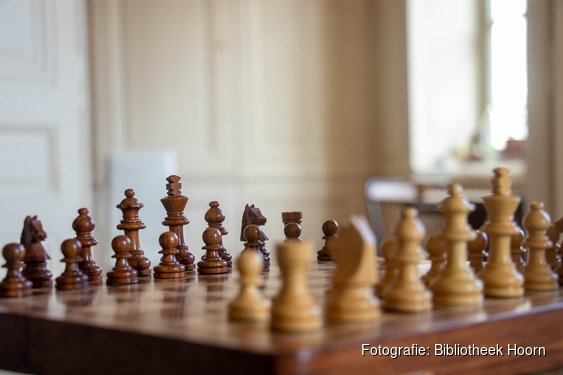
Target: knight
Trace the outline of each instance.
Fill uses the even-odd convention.
[[[47,268],[47,262],[50,258],[42,243],[47,238],[47,234],[43,229],[41,222],[36,215],[33,216],[27,216],[24,221],[20,242],[25,247],[25,254],[24,259],[25,267],[21,274],[28,280],[32,282],[32,288],[52,287],[52,274]]]

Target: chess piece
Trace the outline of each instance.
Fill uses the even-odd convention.
[[[204,220],[207,222],[209,227],[219,229],[221,233],[221,238],[229,233],[228,232],[222,225],[225,219],[225,217],[222,211],[219,207],[219,203],[217,201],[213,201],[209,203],[210,208],[205,214]],[[220,254],[221,258],[227,262],[229,268],[233,267],[232,266],[232,256],[228,253],[223,244],[221,241],[221,247]]]
[[[298,211],[293,211],[289,212],[282,212],[282,221],[285,227],[288,223],[295,223],[300,225],[302,221],[302,216],[303,218],[302,212]]]
[[[524,242],[524,232],[520,227],[516,226],[516,232],[511,235],[511,240],[510,244],[511,250],[511,256],[512,260],[515,265],[517,270],[521,273],[523,273],[525,265],[524,263],[523,256],[524,251],[522,245],[523,240]]]
[[[52,287],[52,274],[47,268],[47,262],[50,258],[42,243],[47,238],[47,234],[43,229],[41,221],[36,216],[27,216],[24,221],[20,242],[25,247],[25,258],[24,256],[25,267],[21,274],[27,279],[32,282],[33,288]]]
[[[554,225],[548,229],[547,234],[551,244],[546,250],[546,258],[548,263],[553,270],[559,273],[563,273],[563,271],[561,268],[561,255],[559,252],[559,247],[558,242],[560,235],[558,228]]]
[[[271,312],[271,326],[273,330],[291,332],[305,332],[317,330],[322,326],[320,307],[316,305],[313,299],[307,283],[307,271],[313,251],[311,242],[287,241],[278,245],[276,254],[282,278],[282,286],[278,294],[273,298]]]
[[[243,233],[243,235],[246,241],[244,244],[245,248],[244,247],[243,252],[256,252],[257,254],[261,254],[260,249],[262,245],[261,239],[262,235],[260,227],[257,225],[251,224],[246,227]]]
[[[492,194],[483,197],[484,205],[488,218],[483,228],[489,238],[489,255],[487,263],[479,276],[483,282],[485,296],[502,298],[519,297],[523,295],[523,276],[517,271],[510,254],[510,237],[515,233],[517,229],[513,220],[513,215],[520,202],[520,198],[512,194],[511,188],[512,182],[507,168],[499,167],[494,170]]]
[[[131,240],[131,246],[130,251],[132,256],[129,260],[129,265],[135,269],[141,278],[150,277],[151,273],[150,267],[151,263],[144,255],[144,251],[140,248],[139,231],[146,227],[139,217],[139,211],[145,206],[135,198],[135,193],[133,189],[126,189],[125,194],[126,198],[121,201],[116,207],[123,211],[123,219],[117,226],[117,230],[124,230],[124,234]]]
[[[250,206],[246,203],[242,218],[241,234],[240,239],[241,241],[245,241],[244,232],[245,229],[248,225],[253,224],[263,227],[267,223],[267,218],[263,216],[259,208],[255,207],[254,203]],[[261,227],[261,245],[259,249],[263,257],[264,261],[264,270],[268,270],[270,263],[270,253],[266,247],[266,242],[268,238]]]
[[[134,268],[130,266],[128,259],[132,258],[131,251],[132,243],[129,237],[125,235],[117,235],[112,241],[111,245],[115,254],[112,257],[117,259],[115,265],[111,271],[107,273],[107,285],[114,286],[133,284],[138,284],[138,273]]]
[[[168,231],[161,234],[159,238],[159,243],[162,249],[159,253],[163,255],[158,266],[154,267],[154,279],[177,279],[186,277],[185,270],[185,266],[178,261],[176,257],[178,253],[179,239],[175,232]]]
[[[379,301],[374,296],[373,290],[377,277],[377,271],[375,259],[375,238],[365,218],[352,216],[349,225],[342,227],[330,250],[332,258],[337,266],[332,278],[332,283],[325,302],[325,313],[327,320],[335,322],[368,322],[376,320],[380,317]]]
[[[467,263],[467,242],[473,239],[475,235],[467,223],[468,215],[475,208],[462,196],[462,187],[458,184],[451,184],[448,190],[449,195],[440,204],[440,209],[444,216],[446,221],[440,236],[446,241],[447,252],[446,263],[442,271],[431,285],[434,305],[471,306],[483,304],[483,283],[475,277],[473,271]]]
[[[550,225],[551,220],[548,214],[543,210],[543,203],[535,202],[530,203],[530,212],[525,216],[523,224],[528,234],[525,239],[524,244],[529,250],[529,260],[524,271],[524,288],[528,291],[550,291],[557,290],[558,286],[558,277],[552,270],[546,259],[545,253],[545,249],[553,245],[546,236],[546,232]]]
[[[488,243],[488,238],[485,232],[477,230],[475,234],[475,238],[469,241],[467,245],[468,251],[468,259],[473,270],[475,274],[477,274],[482,271],[483,267],[485,253]]]
[[[188,247],[185,242],[184,237],[183,227],[191,222],[184,216],[184,210],[188,202],[189,198],[183,195],[181,191],[182,185],[180,182],[181,178],[176,175],[172,175],[166,178],[168,183],[166,187],[168,191],[167,196],[161,199],[161,202],[167,213],[167,215],[162,223],[163,225],[168,226],[170,231],[175,232],[179,240],[177,260],[185,266],[187,273],[195,270],[195,256],[190,252]]]
[[[303,241],[300,237],[301,233],[301,228],[299,224],[292,222],[290,222],[284,226],[284,233],[286,237],[286,241],[290,240]]]
[[[61,245],[61,249],[64,257],[61,261],[65,263],[65,267],[64,271],[60,276],[56,278],[56,290],[72,290],[83,289],[88,286],[88,276],[81,271],[78,264],[83,260],[80,256],[82,249],[81,242],[75,238],[64,240]]]
[[[94,246],[98,244],[92,233],[95,227],[95,221],[89,216],[89,212],[87,208],[80,208],[78,211],[79,216],[73,221],[72,226],[73,229],[76,233],[76,238],[80,241],[82,248],[80,256],[82,260],[79,264],[79,267],[82,272],[87,275],[90,283],[102,283],[102,270],[96,263],[92,256],[91,249]]]
[[[384,260],[385,271],[384,276],[376,285],[376,294],[380,299],[384,297],[391,285],[395,282],[398,272],[397,268],[398,264],[396,257],[397,249],[397,240],[393,237],[389,237],[383,241],[380,248],[381,254]]]
[[[0,298],[16,298],[32,295],[32,283],[24,278],[21,272],[21,270],[24,265],[25,249],[22,244],[14,243],[9,243],[3,247],[2,255],[7,262],[2,266],[7,269],[6,277],[0,283]]]
[[[442,271],[445,264],[445,257],[447,249],[446,243],[443,238],[439,235],[432,235],[427,238],[426,244],[426,249],[429,255],[429,258],[431,262],[431,267],[425,275],[423,275],[421,279],[427,287],[430,287],[437,278]]]
[[[270,302],[263,297],[258,287],[261,282],[260,274],[263,268],[263,259],[261,254],[256,251],[242,251],[236,263],[239,274],[240,289],[238,294],[232,302],[228,306],[228,311],[229,319],[233,320],[256,321],[264,321],[269,318],[270,310]]]
[[[415,313],[428,311],[432,308],[431,299],[431,295],[417,275],[416,264],[422,260],[420,243],[424,237],[424,228],[417,217],[418,211],[410,206],[402,210],[401,219],[395,231],[395,236],[397,240],[397,252],[396,256],[398,272],[396,280],[390,287],[383,300],[383,307],[387,310],[395,311],[405,313]]]
[[[323,223],[322,229],[324,236],[321,238],[325,240],[324,246],[317,252],[317,261],[331,261],[330,253],[330,249],[333,243],[337,237],[337,235],[339,228],[338,223],[334,220],[328,220]]]
[[[205,246],[201,248],[207,251],[201,260],[198,264],[198,273],[203,274],[217,274],[228,273],[228,264],[220,255],[222,239],[220,230],[216,228],[206,228],[202,236]]]

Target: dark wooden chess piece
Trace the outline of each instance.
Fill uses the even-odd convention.
[[[75,238],[64,240],[61,245],[61,249],[64,257],[61,261],[65,263],[65,269],[61,276],[56,278],[56,290],[73,290],[86,288],[88,285],[88,276],[80,270],[78,263],[82,261],[80,254],[82,251],[82,247],[80,241]]]
[[[301,234],[301,229],[300,225],[294,222],[290,222],[284,226],[284,233],[286,237],[286,241],[289,240],[296,240],[302,242],[302,239],[300,238]]]
[[[120,235],[113,238],[111,245],[114,252],[113,258],[116,258],[116,263],[112,270],[107,273],[107,285],[114,286],[133,284],[138,284],[138,272],[132,267],[131,267],[128,261],[132,256],[130,251],[132,244],[132,242],[128,236],[124,235]]]
[[[80,208],[78,211],[79,216],[73,221],[72,226],[73,230],[76,232],[77,238],[80,242],[82,246],[82,250],[80,256],[83,260],[79,263],[79,267],[82,272],[87,275],[90,283],[102,283],[102,270],[96,263],[92,256],[91,248],[98,244],[92,233],[95,227],[95,221],[89,216],[89,212],[87,208]]]
[[[249,251],[253,251],[261,255],[260,248],[263,244],[261,240],[262,236],[261,230],[259,226],[254,224],[249,224],[245,229],[243,233],[245,240],[243,252]]]
[[[222,224],[225,219],[225,217],[222,211],[219,207],[219,203],[217,201],[213,201],[209,203],[210,207],[206,213],[204,218],[210,228],[216,228],[220,231],[222,236],[228,235],[228,231],[224,228]],[[221,246],[221,250],[220,254],[221,258],[227,262],[229,268],[232,268],[232,257],[227,251],[224,246],[222,241]]]
[[[207,251],[198,264],[198,272],[201,274],[217,274],[228,273],[229,269],[226,261],[220,257],[221,245],[222,241],[221,236],[221,232],[216,228],[206,228],[202,236],[205,246],[201,248]]]
[[[25,258],[24,256],[25,267],[22,273],[25,278],[33,283],[33,288],[52,287],[52,273],[48,270],[46,261],[50,258],[42,243],[47,237],[47,233],[43,230],[41,221],[36,216],[27,216],[24,221],[20,242],[25,247]]]
[[[244,231],[247,225],[254,224],[260,226],[264,226],[267,221],[267,217],[263,216],[259,208],[255,207],[255,204],[250,205],[246,204],[242,219],[242,223],[240,240],[245,242]],[[266,242],[268,238],[261,227],[261,239],[262,244],[259,249],[263,257],[264,261],[264,269],[267,270],[269,269],[270,259],[270,253],[266,247]]]
[[[190,252],[188,247],[185,243],[183,230],[183,226],[189,224],[190,222],[184,215],[184,210],[188,202],[189,198],[183,195],[181,191],[182,185],[180,182],[181,177],[176,175],[172,175],[166,178],[168,183],[166,187],[168,191],[167,196],[161,199],[161,202],[167,213],[167,215],[162,223],[163,225],[168,226],[170,231],[174,232],[178,236],[179,242],[178,248],[179,252],[176,257],[180,263],[184,265],[187,271],[193,271],[195,268],[195,256]]]
[[[9,243],[3,247],[2,254],[6,261],[6,263],[2,266],[7,269],[6,276],[0,284],[0,297],[5,298],[14,298],[28,296],[32,294],[32,283],[24,278],[21,272],[21,270],[24,264],[25,249],[23,245],[16,243]]]
[[[117,229],[124,230],[124,234],[131,240],[131,249],[130,251],[132,256],[129,260],[129,264],[137,271],[139,277],[148,277],[151,275],[151,271],[150,267],[151,263],[144,255],[144,251],[140,248],[139,231],[146,227],[139,217],[139,211],[145,206],[135,198],[135,193],[133,189],[126,189],[125,194],[126,198],[121,201],[116,207],[122,210],[123,214],[123,220],[117,225]]]
[[[322,224],[322,229],[324,236],[321,238],[325,240],[324,246],[317,252],[317,261],[332,261],[329,249],[334,241],[334,239],[338,237],[337,235],[339,227],[337,222],[334,220],[327,220]]]
[[[302,221],[302,216],[303,218],[302,212],[298,211],[292,211],[290,212],[282,212],[282,219],[284,226],[288,224],[289,223],[296,223],[300,225]]]
[[[154,268],[154,279],[175,279],[184,278],[186,275],[185,270],[185,266],[178,262],[176,256],[178,252],[179,240],[178,236],[173,231],[168,231],[161,234],[159,238],[159,242],[162,249],[159,253],[163,255],[159,265]]]

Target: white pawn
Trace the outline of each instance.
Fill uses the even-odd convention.
[[[273,330],[292,332],[305,332],[318,330],[322,325],[320,307],[315,304],[308,286],[307,277],[307,270],[312,257],[313,251],[312,243],[295,240],[288,240],[277,246],[277,254],[278,262],[282,278],[282,288],[272,301],[271,318],[271,326]]]
[[[551,266],[547,263],[545,250],[552,245],[551,241],[546,237],[546,231],[550,226],[550,217],[543,209],[543,204],[538,202],[532,202],[530,205],[530,212],[524,217],[524,226],[528,234],[523,245],[529,249],[529,259],[524,271],[524,286],[526,290],[533,291],[551,291],[558,289],[558,279],[556,274],[552,272]]]
[[[228,309],[229,319],[234,320],[257,321],[266,321],[269,317],[270,302],[263,297],[258,288],[261,280],[261,273],[263,269],[263,257],[252,249],[245,249],[240,255],[236,263],[240,276],[240,289],[239,293],[233,301],[229,304]]]
[[[483,283],[485,296],[501,298],[520,297],[524,292],[522,274],[518,272],[511,258],[511,236],[518,230],[513,220],[513,216],[520,202],[520,198],[512,194],[511,188],[512,182],[507,168],[501,167],[494,169],[493,188],[493,193],[482,198],[488,219],[483,228],[489,239],[489,256],[486,266],[479,276]]]
[[[396,259],[398,263],[398,274],[394,282],[390,287],[389,291],[384,295],[383,307],[388,310],[409,313],[415,313],[428,311],[432,308],[431,299],[431,293],[427,290],[417,274],[417,265],[422,259],[421,248],[420,244],[424,236],[424,228],[417,217],[418,211],[411,207],[403,209],[401,219],[396,229],[395,234],[397,241],[397,252]]]
[[[441,237],[446,241],[447,252],[446,263],[443,270],[431,286],[434,304],[461,306],[480,305],[483,301],[483,286],[481,281],[477,280],[467,261],[467,242],[475,238],[475,234],[467,223],[467,217],[474,207],[462,195],[462,187],[456,183],[449,186],[449,196],[440,203],[440,210],[444,214],[446,222]]]

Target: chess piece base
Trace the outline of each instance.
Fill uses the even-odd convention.
[[[83,275],[77,275],[70,277],[60,277],[56,278],[56,284],[55,286],[57,290],[75,290],[87,288],[88,284],[88,280],[87,276]]]
[[[270,315],[269,310],[270,304],[266,301],[261,300],[257,300],[250,304],[246,301],[233,301],[228,307],[229,319],[235,321],[251,321],[255,322],[266,321],[268,320]]]
[[[524,275],[524,287],[526,291],[552,291],[558,289],[558,279],[557,274],[553,273],[549,265],[544,266],[546,267],[535,267],[530,269],[529,265],[525,270]]]
[[[523,282],[523,277],[516,269],[512,263],[508,264],[503,264],[499,266],[493,265],[489,262],[479,277],[483,282],[484,288],[484,294],[486,297],[505,298],[521,297],[524,293]]]
[[[358,290],[350,289],[337,290],[335,289],[330,292],[327,300],[325,312],[327,320],[334,323],[361,322],[370,322],[378,320],[381,314],[379,308],[378,302],[368,290],[362,289]]]
[[[26,263],[25,267],[22,271],[22,275],[29,281],[32,283],[32,288],[37,288],[52,287],[53,284],[52,279],[52,274],[46,267],[46,262],[39,262],[37,263]]]
[[[117,286],[121,285],[138,284],[139,280],[136,274],[132,272],[116,273],[111,271],[107,273],[107,280],[106,284],[110,286]]]
[[[29,280],[25,280],[22,282],[6,282],[4,281],[0,283],[0,298],[18,298],[32,295],[32,284]]]

